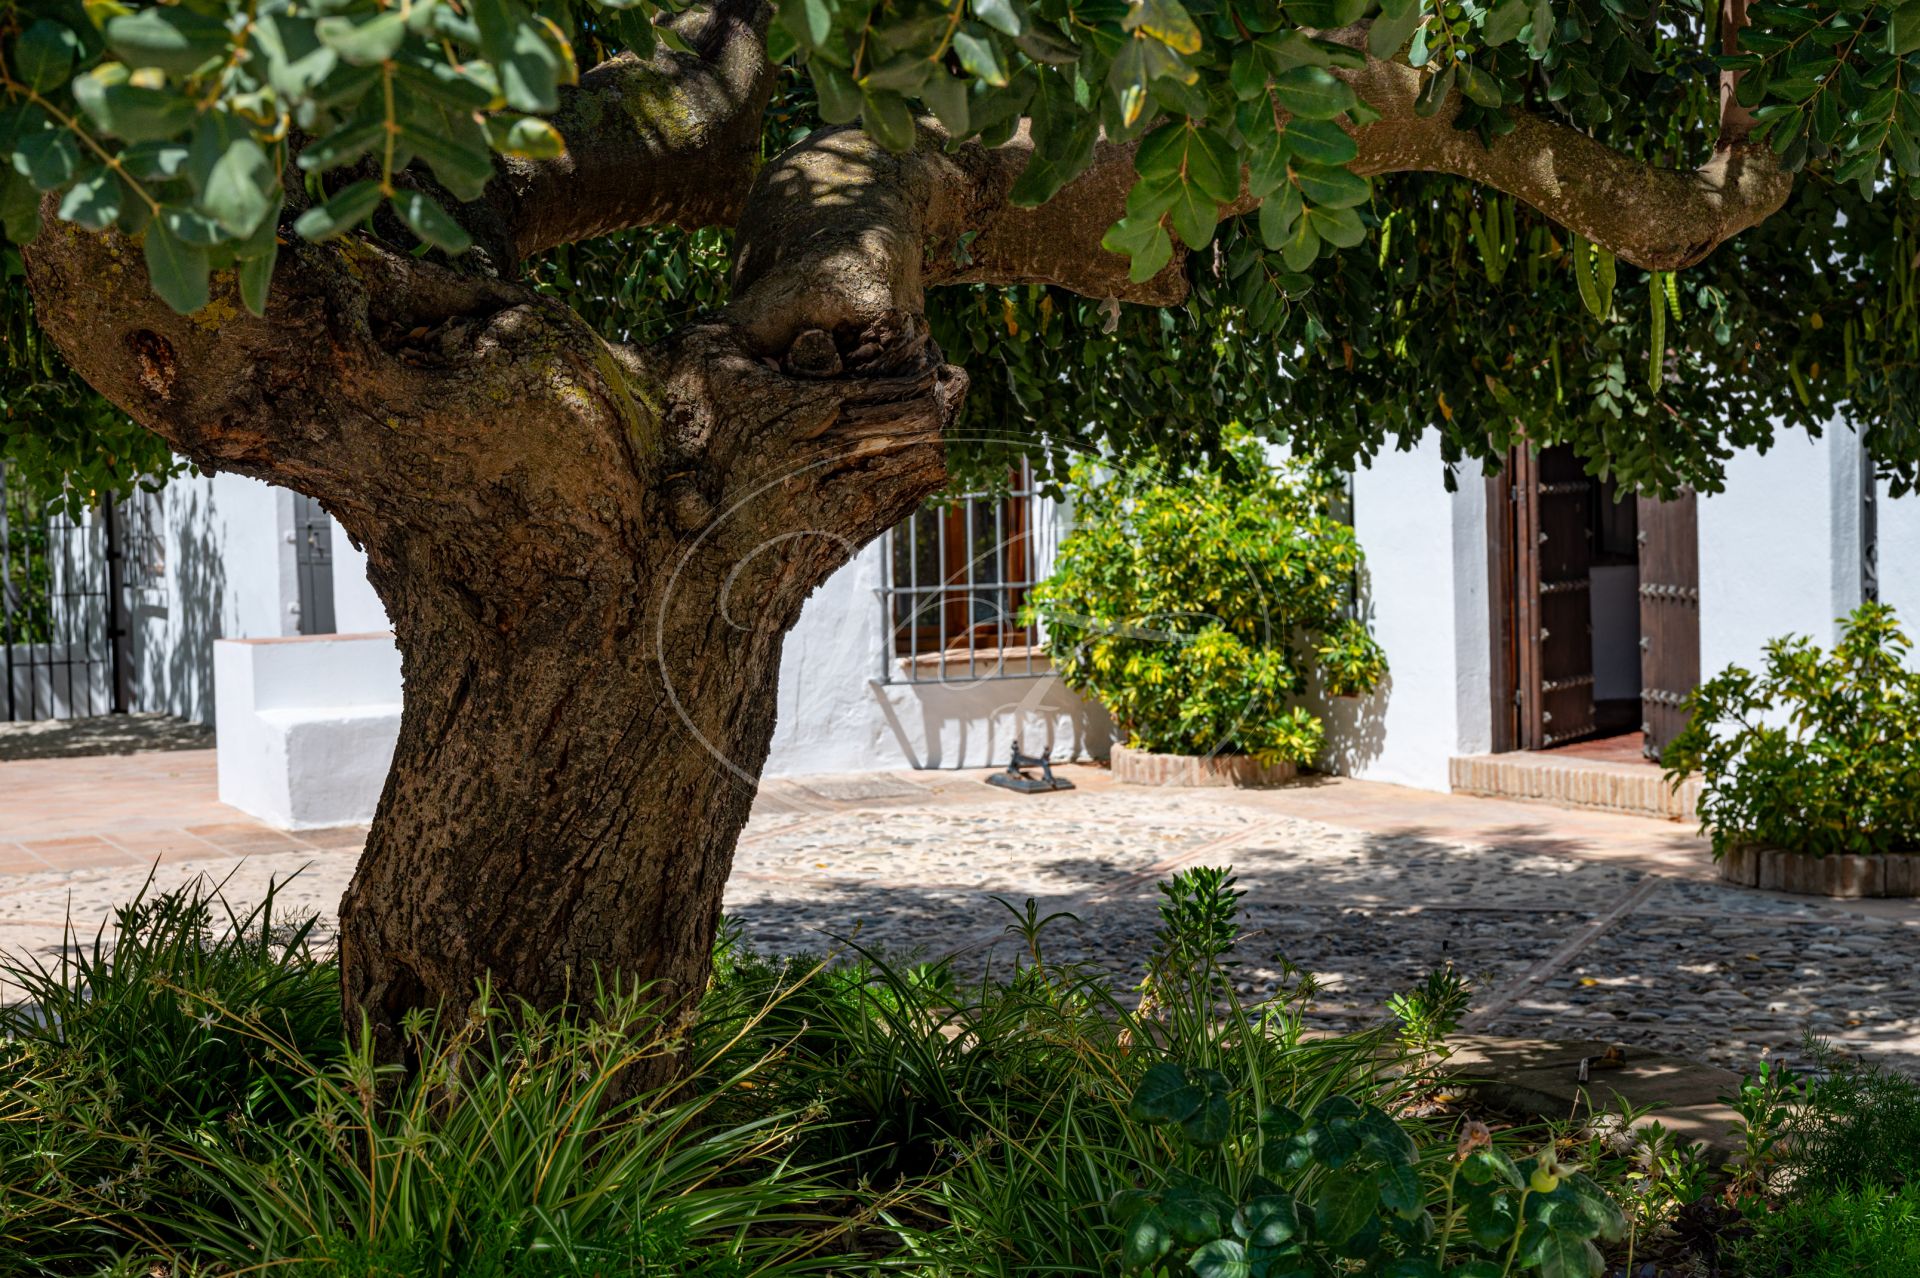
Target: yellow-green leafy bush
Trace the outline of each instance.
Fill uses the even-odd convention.
[[[1323,723],[1298,701],[1316,670],[1328,691],[1343,696],[1371,691],[1386,671],[1384,654],[1352,609],[1362,553],[1351,528],[1333,513],[1339,489],[1327,477],[1298,466],[1272,467],[1243,437],[1228,468],[1169,479],[1142,468],[1105,474],[1085,467],[1074,474],[1074,530],[1063,544],[1052,576],[1034,592],[1034,611],[1046,628],[1053,662],[1069,685],[1104,702],[1134,746],[1176,754],[1245,753],[1263,761],[1311,762],[1322,746]]]

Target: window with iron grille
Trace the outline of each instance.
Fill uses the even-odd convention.
[[[889,650],[882,677],[889,682],[973,682],[985,679],[1040,677],[1050,672],[1036,627],[1023,623],[1021,615],[1041,571],[1052,559],[1053,535],[1048,506],[1036,493],[1030,468],[1024,463],[1010,472],[1005,490],[962,494],[931,501],[888,534],[885,555],[887,579],[880,593],[889,629]]]

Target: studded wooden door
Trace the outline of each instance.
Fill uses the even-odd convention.
[[[1596,727],[1590,593],[1592,483],[1569,448],[1551,448],[1535,454],[1519,449],[1514,459],[1515,499],[1516,637],[1519,749],[1539,749],[1591,735]]]
[[[1671,501],[1638,499],[1639,579],[1642,661],[1641,700],[1646,754],[1653,759],[1685,727],[1684,699],[1700,680],[1699,567],[1696,498],[1690,491]]]

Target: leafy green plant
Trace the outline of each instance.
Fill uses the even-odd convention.
[[[1302,1113],[1278,1104],[1264,1105],[1254,1117],[1236,1111],[1230,1084],[1220,1073],[1166,1061],[1151,1069],[1134,1094],[1130,1115],[1142,1123],[1164,1125],[1195,1146],[1217,1148],[1237,1142],[1260,1169],[1237,1194],[1204,1176],[1173,1170],[1146,1187],[1124,1193],[1114,1205],[1126,1237],[1121,1260],[1127,1270],[1147,1269],[1177,1254],[1185,1261],[1173,1271],[1203,1278],[1249,1278],[1339,1271],[1352,1266],[1412,1278],[1448,1273],[1497,1275],[1537,1272],[1549,1278],[1588,1278],[1602,1262],[1594,1240],[1622,1238],[1627,1224],[1619,1207],[1591,1178],[1560,1162],[1552,1146],[1518,1162],[1491,1141],[1484,1128],[1469,1128],[1449,1159],[1442,1149],[1422,1151],[1404,1126],[1380,1108],[1337,1094]]]
[[[1344,697],[1362,696],[1376,688],[1386,673],[1386,663],[1383,651],[1363,624],[1350,618],[1338,626],[1315,648],[1319,665],[1329,694]]]
[[[1694,771],[1702,775],[1699,815],[1718,855],[1737,843],[1764,843],[1816,855],[1920,851],[1920,676],[1905,664],[1912,645],[1889,606],[1868,602],[1851,614],[1831,654],[1801,636],[1776,639],[1767,646],[1764,671],[1758,675],[1736,665],[1698,686],[1688,697],[1690,723],[1662,755],[1667,777],[1676,785]]]
[[[1362,554],[1351,529],[1334,516],[1335,489],[1325,476],[1295,465],[1270,467],[1250,439],[1235,437],[1231,465],[1171,479],[1149,469],[1075,470],[1075,528],[1062,545],[1052,576],[1033,592],[1033,611],[1045,625],[1055,666],[1069,685],[1106,703],[1133,744],[1144,749],[1183,754],[1245,753],[1264,761],[1310,762],[1322,747],[1322,721],[1296,702],[1317,664],[1334,690],[1354,694],[1373,688],[1385,670],[1385,659],[1363,625],[1350,617]]]

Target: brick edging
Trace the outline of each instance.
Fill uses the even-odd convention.
[[[1730,846],[1719,859],[1718,868],[1721,880],[1756,889],[1841,898],[1920,897],[1920,854],[1813,855],[1766,845],[1741,844]]]
[[[1537,801],[1565,806],[1688,821],[1695,820],[1701,779],[1691,776],[1675,791],[1657,766],[1591,760],[1550,758],[1527,751],[1488,755],[1458,756],[1449,760],[1449,783],[1451,791],[1488,797]]]
[[[1299,776],[1297,765],[1288,762],[1261,764],[1247,756],[1192,756],[1155,753],[1117,744],[1111,748],[1110,764],[1114,780],[1124,784],[1182,787],[1255,787],[1282,784]]]

